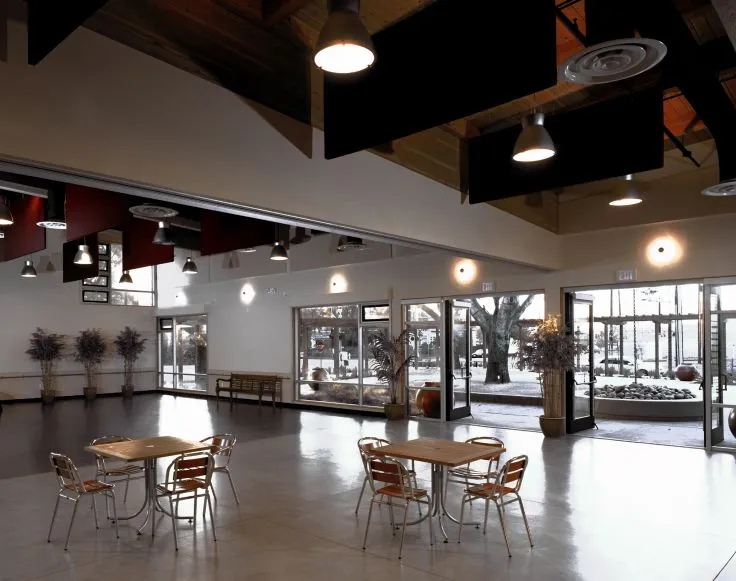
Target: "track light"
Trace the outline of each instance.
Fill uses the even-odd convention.
[[[80,244],[73,260],[74,264],[81,265],[89,265],[93,264],[93,260],[91,254],[90,254],[88,245],[84,244]]]
[[[32,260],[26,260],[24,265],[21,271],[21,277],[29,278],[33,278],[37,277],[37,272],[33,264]]]
[[[183,264],[182,272],[189,275],[198,274],[198,269],[195,262],[193,261],[191,257],[187,257],[184,266]]]
[[[522,119],[522,131],[516,141],[512,157],[514,161],[525,163],[541,161],[553,157],[556,153],[554,142],[544,126],[544,115],[540,113],[536,113]]]
[[[174,242],[171,237],[171,230],[167,223],[162,221],[158,221],[158,227],[154,235],[152,242],[153,244],[162,245],[174,245]]]
[[[281,242],[275,242],[272,250],[270,254],[270,260],[279,261],[283,261],[288,260],[288,252],[284,246]]]
[[[128,270],[124,270],[122,275],[119,280],[120,285],[121,284],[132,284],[133,282],[131,275],[130,275]]]
[[[328,6],[329,16],[321,30],[315,47],[314,62],[317,67],[327,72],[339,74],[350,74],[365,70],[375,62],[375,51],[370,35],[360,18],[360,0],[328,0]]]
[[[609,202],[609,205],[618,207],[635,205],[640,203],[643,201],[643,197],[633,182],[633,174],[627,174],[624,179],[629,182],[625,190],[615,199]]]
[[[7,204],[7,200],[4,196],[0,201],[0,226],[8,226],[13,224],[14,222],[12,214]]]
[[[43,220],[37,222],[37,226],[49,229],[60,230],[65,230],[67,226],[65,218],[65,195],[63,191],[49,191],[45,206],[45,216]]]

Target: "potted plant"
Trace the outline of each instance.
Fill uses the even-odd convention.
[[[114,341],[117,353],[124,360],[124,384],[122,388],[123,397],[132,397],[134,389],[133,384],[133,371],[135,363],[145,348],[146,339],[141,337],[140,333],[136,330],[128,326],[119,332]]]
[[[99,329],[89,329],[81,331],[75,338],[74,349],[74,354],[75,360],[81,363],[85,368],[87,383],[83,390],[86,399],[94,399],[97,392],[97,388],[93,383],[93,378],[97,367],[101,362],[106,352],[107,346]]]
[[[53,373],[55,363],[63,357],[64,345],[64,336],[52,333],[38,327],[31,335],[29,346],[25,353],[34,361],[39,362],[42,376],[41,397],[44,404],[48,404],[53,403],[56,394],[55,385],[55,378]]]
[[[390,420],[400,419],[404,417],[404,405],[398,402],[399,387],[404,371],[414,359],[413,355],[405,356],[410,336],[408,328],[396,337],[391,337],[384,332],[377,333],[371,336],[368,349],[369,357],[373,360],[370,367],[375,373],[378,381],[387,384],[390,402],[383,405],[386,417]]]
[[[562,393],[564,372],[573,369],[575,361],[576,347],[573,334],[562,327],[557,316],[548,315],[532,334],[528,344],[521,346],[518,365],[522,369],[529,369],[538,373],[541,379],[543,406],[543,414],[539,419],[542,432],[549,437],[557,437],[565,434],[565,419],[563,409],[563,397]]]

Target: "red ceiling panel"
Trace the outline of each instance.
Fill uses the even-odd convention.
[[[200,251],[202,256],[224,253],[250,247],[254,247],[273,243],[275,234],[275,225],[261,220],[210,211],[202,211],[201,216],[202,229],[201,236],[201,246]]]
[[[65,215],[67,223],[67,240],[72,240],[109,229],[121,229],[131,218],[128,208],[136,203],[134,198],[118,193],[75,185],[67,185],[65,189],[66,198],[65,209]]]
[[[172,262],[174,258],[174,246],[152,244],[152,240],[157,228],[157,222],[135,219],[129,221],[123,230],[123,269],[128,270]]]
[[[26,196],[10,203],[9,207],[13,216],[14,224],[5,228],[5,237],[2,241],[2,260],[6,261],[25,256],[35,252],[43,251],[46,247],[46,231],[35,224],[44,218],[44,198],[32,196]]]

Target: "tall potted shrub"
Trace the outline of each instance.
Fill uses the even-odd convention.
[[[404,371],[414,359],[413,355],[406,356],[407,348],[410,336],[408,328],[396,337],[392,337],[383,332],[377,333],[371,336],[367,352],[372,360],[371,369],[375,372],[377,380],[388,385],[389,403],[384,404],[384,410],[386,417],[390,420],[400,419],[404,417],[404,405],[398,402],[398,397],[401,381]]]
[[[36,361],[40,364],[42,381],[41,388],[41,397],[44,404],[53,403],[56,393],[54,371],[55,364],[63,357],[64,345],[64,338],[61,334],[50,333],[44,329],[38,328],[30,335],[29,347],[25,352],[32,360]]]
[[[539,419],[542,432],[549,437],[557,437],[565,434],[565,421],[563,409],[563,395],[564,373],[574,367],[576,350],[574,336],[562,327],[558,316],[550,315],[532,333],[529,343],[520,348],[519,367],[537,372],[541,378],[543,403],[543,414]]]
[[[133,382],[133,377],[134,365],[137,360],[145,348],[146,339],[141,337],[140,333],[127,325],[123,330],[119,332],[114,341],[117,353],[124,360],[124,384],[122,388],[123,397],[132,397],[134,389]]]
[[[99,329],[89,329],[81,331],[75,338],[74,345],[74,354],[75,360],[79,362],[84,366],[86,374],[86,386],[83,390],[86,399],[94,399],[97,393],[97,387],[94,383],[95,371],[100,364],[106,352],[107,346]]]

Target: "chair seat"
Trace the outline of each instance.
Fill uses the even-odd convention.
[[[136,464],[126,464],[127,465],[106,468],[105,473],[106,476],[131,475],[140,473],[144,471],[144,467]]]
[[[495,483],[487,483],[482,485],[473,487],[467,489],[467,492],[472,495],[486,498],[499,497],[516,491],[512,488],[504,487]]]
[[[192,479],[180,480],[175,484],[171,485],[160,484],[156,486],[156,490],[161,494],[168,495],[179,494],[207,488],[203,480]]]
[[[496,473],[491,471],[491,473],[474,470],[465,466],[456,468],[448,470],[448,475],[459,477],[465,479],[474,479],[481,480],[496,479]]]
[[[404,498],[404,494],[401,487],[397,485],[388,485],[376,490],[376,495],[382,494],[388,496],[399,498]],[[406,498],[417,499],[422,498],[427,496],[427,491],[423,489],[414,489],[412,495],[410,496],[407,495]]]
[[[100,492],[104,490],[110,490],[114,488],[115,485],[95,480],[83,480],[84,490],[80,490],[73,484],[69,483],[64,485],[65,488],[72,491],[80,493],[93,493]]]

